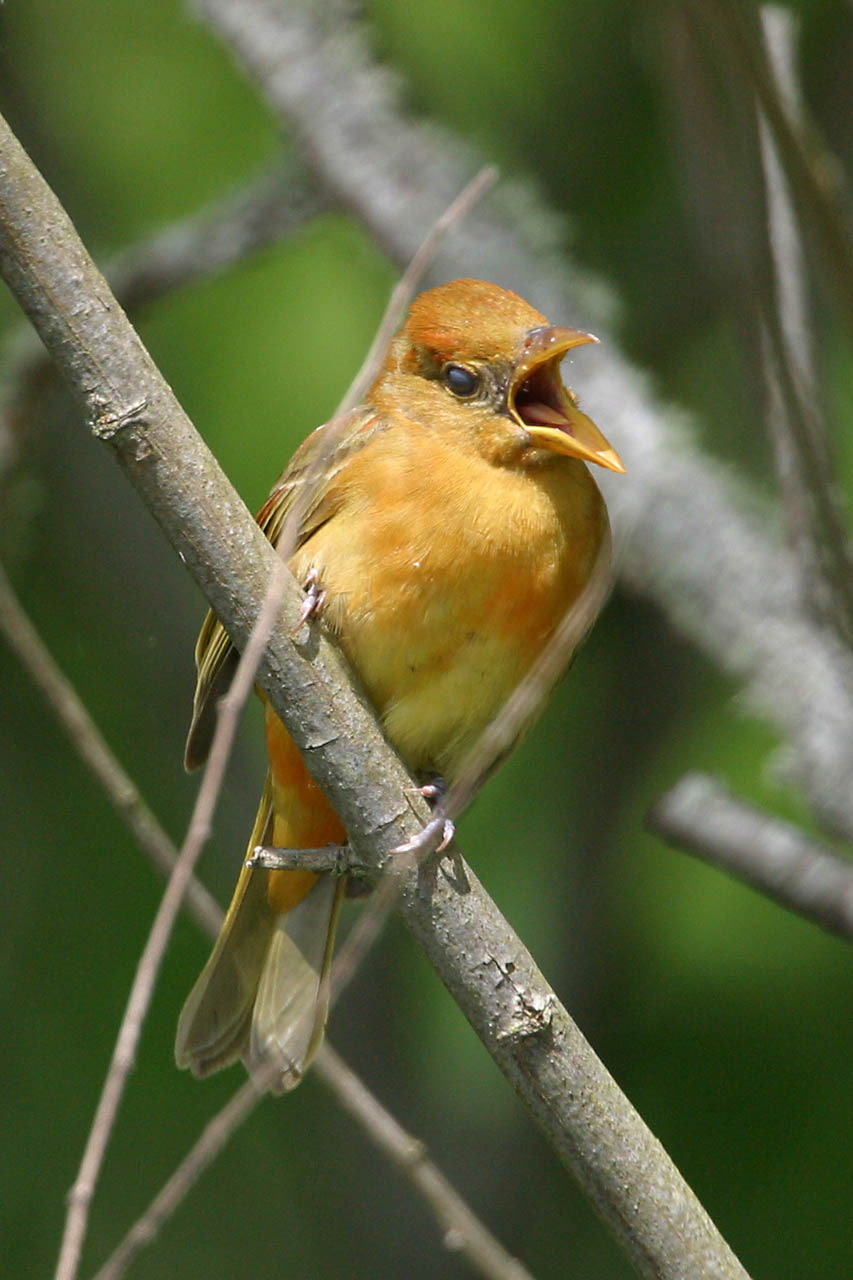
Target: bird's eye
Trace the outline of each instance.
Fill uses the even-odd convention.
[[[451,393],[460,398],[470,398],[478,390],[480,383],[480,378],[477,373],[462,365],[450,363],[445,366],[442,372],[442,377],[444,384]]]

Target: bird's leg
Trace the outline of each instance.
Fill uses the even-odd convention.
[[[317,570],[312,566],[308,571],[303,586],[305,596],[296,625],[292,628],[291,635],[295,634],[308,621],[319,614],[324,603],[326,594],[319,584],[319,576]]]

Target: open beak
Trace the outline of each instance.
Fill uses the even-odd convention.
[[[509,394],[508,407],[516,421],[523,426],[534,446],[594,463],[617,472],[625,472],[621,459],[589,417],[579,410],[575,394],[564,386],[558,369],[565,353],[577,346],[598,341],[593,335],[581,331],[553,326],[542,326],[528,331]]]

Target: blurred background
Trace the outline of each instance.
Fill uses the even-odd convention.
[[[495,778],[460,825],[463,850],[611,1070],[755,1277],[851,1276],[853,996],[849,947],[659,840],[643,827],[647,807],[688,768],[714,772],[741,795],[810,827],[805,801],[779,778],[774,732],[744,709],[736,690],[647,600],[618,591],[534,734]],[[375,55],[398,70],[410,108],[453,129],[509,175],[530,178],[561,217],[565,245],[614,292],[614,333],[664,397],[691,409],[701,445],[750,480],[761,503],[775,494],[750,293],[763,247],[751,98],[715,6],[506,0],[376,0],[365,9]],[[0,1229],[5,1275],[43,1277],[54,1265],[65,1209],[132,976],[163,886],[6,648],[0,644],[0,1005],[2,1009]],[[177,0],[8,0],[0,9],[0,106],[101,263],[259,174],[288,140],[213,34]],[[0,554],[28,611],[117,754],[176,841],[180,841],[198,783],[180,767],[194,677],[192,646],[206,604],[107,452],[91,440],[59,387],[44,386],[0,458]],[[174,292],[135,316],[147,347],[251,509],[256,509],[299,440],[332,412],[365,351],[396,273],[351,218],[328,213],[220,276]],[[546,1145],[402,926],[393,919],[333,1018],[329,1038],[537,1277],[625,1278],[631,1268]],[[141,1277],[427,1277],[471,1274],[442,1244],[426,1210],[312,1078],[284,1101],[264,1101],[130,1274]],[[96,1196],[81,1275],[98,1267],[241,1078],[236,1070],[200,1085],[172,1065],[176,1015],[209,945],[186,916],[177,927]],[[848,169],[853,139],[851,8],[841,0],[798,4],[802,81],[809,108],[840,164]],[[224,904],[242,855],[264,770],[257,707],[250,708],[200,874]],[[815,332],[822,393],[848,483],[853,469],[850,332],[826,272],[815,259]],[[13,368],[25,326],[6,292],[0,292],[0,353]]]

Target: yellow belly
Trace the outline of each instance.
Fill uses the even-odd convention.
[[[291,564],[300,579],[314,567],[326,592],[323,620],[334,630],[379,713],[390,741],[412,769],[433,769],[451,780],[462,756],[500,708],[545,645],[562,616],[584,590],[606,531],[606,513],[598,490],[584,465],[569,458],[554,458],[553,464],[528,471],[503,469],[466,457],[463,475],[434,449],[431,468],[390,456],[384,476],[371,466],[369,486],[359,487],[356,466],[349,477],[347,504],[304,545]]]

